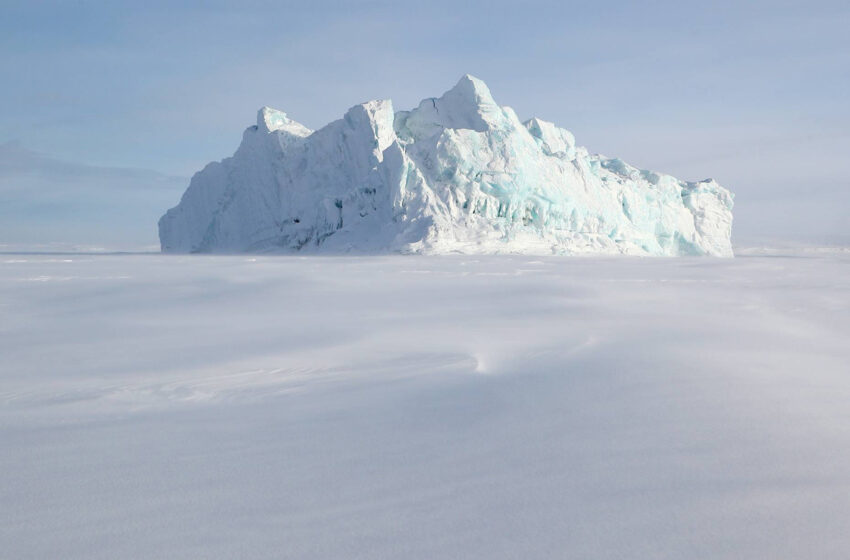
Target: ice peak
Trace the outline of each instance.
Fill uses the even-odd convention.
[[[452,89],[445,93],[441,99],[449,98],[461,99],[471,103],[479,107],[485,105],[494,105],[496,104],[488,87],[483,81],[469,74],[465,74]]]
[[[396,114],[396,131],[402,139],[416,139],[428,137],[441,133],[444,129],[464,129],[482,132],[494,129],[505,128],[505,124],[509,117],[502,108],[497,105],[485,83],[481,80],[466,73],[456,85],[438,98],[427,98],[420,102],[419,106],[411,111],[401,111]]]
[[[265,106],[258,110],[257,121],[257,129],[265,132],[282,131],[301,137],[307,136],[313,132],[303,125],[289,118],[285,112]]]
[[[487,128],[486,124],[488,120],[485,115],[489,113],[500,113],[500,109],[493,98],[489,89],[483,81],[466,73],[457,83],[454,87],[445,93],[435,102],[436,108],[446,111],[456,116],[465,116],[466,120],[470,120],[481,123],[481,126],[475,126],[469,127],[481,131]]]
[[[382,151],[395,140],[395,134],[393,129],[394,113],[391,100],[372,100],[352,107],[345,113],[345,121],[353,128],[368,130],[378,142],[379,151]]]
[[[556,127],[553,123],[534,117],[523,123],[525,127],[532,136],[537,139],[544,152],[549,155],[559,154],[570,160],[575,156],[575,137],[567,130]]]

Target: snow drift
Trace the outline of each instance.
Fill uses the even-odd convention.
[[[635,168],[620,160],[591,153],[576,144],[572,133],[535,117],[523,123],[511,108],[497,105],[483,81],[468,75],[441,97],[425,99],[413,110],[396,112],[388,99],[353,106],[342,118],[314,132],[288,117],[286,113],[265,107],[259,111],[256,125],[248,128],[234,157],[210,164],[194,176],[180,203],[159,220],[159,234],[163,252],[256,252],[260,251],[470,253],[689,255],[731,256],[732,194],[713,180],[685,182],[664,174]]]

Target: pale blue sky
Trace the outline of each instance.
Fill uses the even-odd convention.
[[[737,194],[736,238],[777,238],[850,242],[846,212],[850,202],[850,172],[844,169],[850,150],[850,4],[846,2],[369,2],[77,2],[0,2],[0,140],[80,165],[143,168],[186,177],[209,161],[231,155],[260,105],[273,105],[314,129],[340,116],[349,106],[373,98],[392,98],[397,108],[408,108],[451,87],[464,72],[485,79],[498,102],[514,107],[522,119],[537,115],[574,131],[579,144],[643,167],[669,172],[687,180],[715,177]]]

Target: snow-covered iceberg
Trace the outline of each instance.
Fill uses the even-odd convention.
[[[234,252],[257,251],[471,253],[691,255],[731,256],[732,194],[713,180],[684,182],[665,174],[637,169],[616,158],[610,159],[577,146],[571,133],[537,117],[522,123],[511,108],[497,105],[483,81],[467,75],[441,97],[425,99],[411,111],[394,111],[391,101],[372,101],[351,107],[343,118],[313,132],[284,113],[267,107],[259,110],[257,124],[247,129],[234,156],[208,165],[194,176],[180,203],[159,220],[159,233],[163,252]]]

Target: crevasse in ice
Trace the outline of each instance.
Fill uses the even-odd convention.
[[[281,112],[266,107],[259,111],[257,123],[245,131],[240,147],[232,157],[209,165],[195,175],[179,204],[160,219],[159,232],[163,252],[244,252],[249,251],[479,253],[685,255],[731,256],[732,194],[714,181],[684,182],[665,174],[637,169],[618,159],[610,159],[577,146],[571,133],[537,117],[522,123],[512,109],[497,105],[485,83],[468,75],[441,97],[424,99],[415,110],[394,112],[391,101],[372,101],[350,108],[343,118],[313,132]]]

